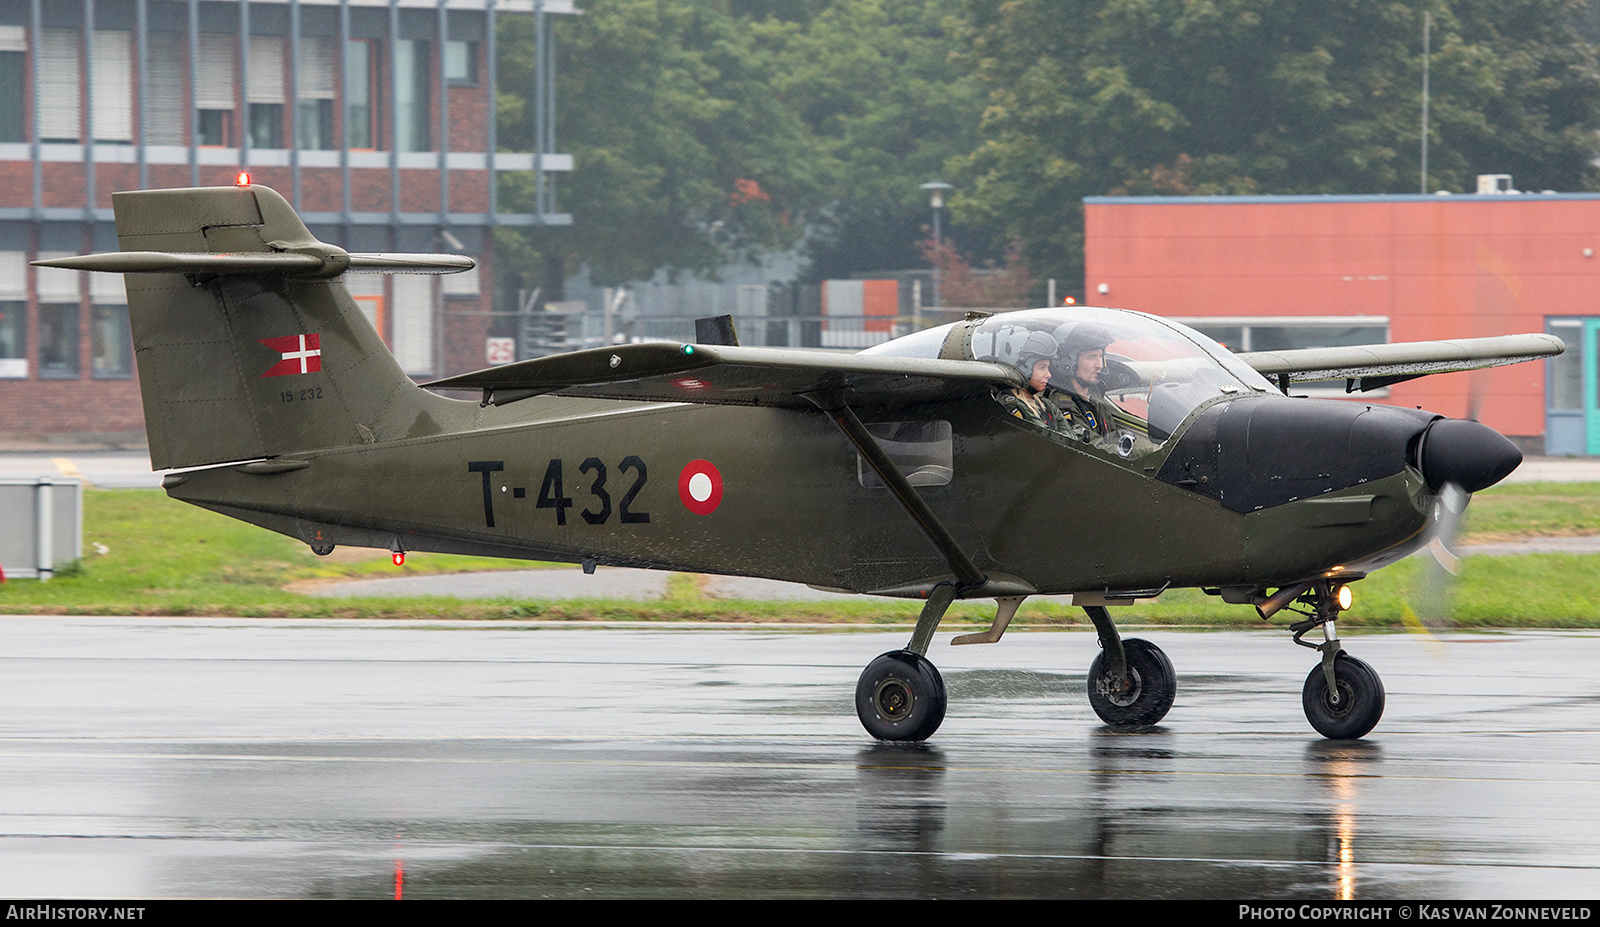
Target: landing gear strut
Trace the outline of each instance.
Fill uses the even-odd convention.
[[[1156,645],[1141,639],[1121,640],[1104,606],[1083,606],[1099,634],[1102,651],[1091,664],[1087,686],[1090,703],[1096,714],[1108,724],[1119,726],[1139,726],[1156,724],[1165,717],[1174,702],[1176,687],[1175,671],[1169,659]]]
[[[945,584],[934,588],[923,608],[907,648],[882,654],[867,666],[858,680],[855,701],[859,719],[869,733],[880,740],[897,741],[924,741],[937,730],[946,715],[947,697],[942,676],[925,655],[939,621],[957,595],[956,586]]]
[[[1302,702],[1307,719],[1321,735],[1335,740],[1358,739],[1371,731],[1381,718],[1385,705],[1385,692],[1379,676],[1368,664],[1343,652],[1335,626],[1335,618],[1340,608],[1333,584],[1326,579],[1315,583],[1297,600],[1311,605],[1309,617],[1290,626],[1295,644],[1320,651],[1322,663],[1310,672],[1303,687]],[[1300,639],[1308,632],[1320,626],[1325,640],[1320,644],[1311,644]]]

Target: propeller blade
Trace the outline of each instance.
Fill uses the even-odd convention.
[[[1415,596],[1416,608],[1403,608],[1403,623],[1408,631],[1417,636],[1425,651],[1436,660],[1442,662],[1446,656],[1444,644],[1431,634],[1430,628],[1443,628],[1449,625],[1450,603],[1453,584],[1460,571],[1460,558],[1450,549],[1459,534],[1462,519],[1471,495],[1458,483],[1448,482],[1441,486],[1434,502],[1431,523],[1427,529],[1427,539],[1424,548],[1430,556],[1422,563],[1422,574]]]
[[[1440,567],[1452,575],[1460,575],[1460,558],[1450,549],[1459,534],[1461,520],[1471,496],[1459,484],[1451,482],[1442,486],[1434,505],[1433,522],[1429,532],[1430,536],[1426,547]]]

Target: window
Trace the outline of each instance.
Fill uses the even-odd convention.
[[[463,40],[450,40],[445,43],[445,77],[451,86],[469,86],[477,84],[477,43]]]
[[[249,107],[249,121],[250,143],[253,148],[270,149],[283,148],[283,104],[251,103]]]
[[[400,274],[392,276],[390,283],[393,293],[393,336],[392,349],[395,357],[407,375],[432,375],[434,371],[434,278],[428,275]]]
[[[1189,326],[1218,342],[1234,353],[1388,343],[1388,317],[1366,316],[1336,317],[1176,318],[1172,320]]]
[[[235,71],[238,54],[238,44],[234,36],[224,34],[202,33],[199,37],[199,65],[197,72],[204,78],[197,81],[194,90],[195,105],[198,110],[197,140],[199,145],[231,147],[237,144],[234,122],[234,112],[236,104]]]
[[[42,52],[39,68],[40,111],[38,115],[39,135],[44,142],[78,142],[80,138],[80,33],[70,29],[43,29],[42,34]]]
[[[389,340],[385,334],[386,320],[384,289],[385,274],[360,274],[350,273],[341,277],[349,293],[386,346]]]
[[[912,486],[940,486],[950,484],[953,476],[953,453],[952,430],[949,421],[935,420],[892,423],[870,423],[866,428],[896,467]],[[858,483],[865,488],[885,488],[885,484],[875,471],[858,454]]]
[[[476,297],[480,296],[479,267],[474,267],[470,270],[440,276],[441,292],[445,297]]]
[[[1389,342],[1389,318],[1377,316],[1321,316],[1317,317],[1194,318],[1176,318],[1172,320],[1185,324],[1216,341],[1233,353],[1292,350],[1311,348],[1380,344]],[[1345,390],[1345,380],[1301,382],[1298,386],[1313,391],[1336,389],[1342,394]],[[1385,396],[1384,390],[1369,390],[1366,395]]]
[[[275,149],[284,148],[284,105],[286,98],[286,82],[284,62],[284,39],[274,36],[251,36],[249,42],[249,55],[248,119],[251,147]]]
[[[26,293],[27,269],[26,255],[21,252],[0,252],[0,379],[19,379],[28,377]]]
[[[90,274],[88,280],[92,305],[91,322],[91,376],[96,379],[116,379],[131,378],[133,371],[133,355],[125,286],[118,274]]]
[[[373,149],[372,100],[372,66],[371,43],[366,40],[351,40],[345,45],[344,72],[346,146],[353,149]]]
[[[233,114],[232,110],[203,109],[199,111],[198,145],[228,147],[233,145]]]
[[[0,300],[0,379],[10,379],[27,378],[26,344],[26,302],[21,300]]]
[[[296,144],[301,150],[328,150],[334,148],[334,76],[335,68],[333,39],[319,37],[305,37],[300,40],[297,86],[298,99],[297,103]]]
[[[27,140],[24,129],[24,115],[26,40],[26,30],[20,26],[0,26],[0,142],[22,142]]]
[[[35,269],[38,300],[38,350],[39,378],[44,379],[77,379],[79,375],[79,306],[82,272],[56,268],[40,267]],[[38,259],[45,260],[69,256],[71,252],[39,252]]]
[[[1547,407],[1553,411],[1578,411],[1584,408],[1583,372],[1584,362],[1583,353],[1580,348],[1583,337],[1583,322],[1578,320],[1560,320],[1547,323],[1547,331],[1561,337],[1569,347],[1563,354],[1548,358],[1546,362],[1550,385],[1547,395]]]
[[[429,93],[430,87],[428,63],[429,50],[427,41],[411,40],[400,40],[397,44],[395,59],[398,120],[396,130],[398,151],[431,151],[431,135]]]
[[[38,306],[39,322],[39,374],[41,379],[79,379],[78,349],[79,345],[78,318],[79,307],[78,303],[42,303]]]
[[[92,37],[92,103],[91,120],[92,138],[98,143],[131,143],[133,136],[133,108],[132,37],[130,32],[96,30]]]
[[[167,32],[149,33],[149,46],[146,61],[149,70],[145,118],[140,135],[147,145],[184,145],[187,103],[185,92],[188,53],[186,38],[179,33]]]
[[[91,333],[92,349],[92,376],[96,379],[123,379],[132,377],[132,361],[131,332],[127,305],[95,305],[93,309]]]

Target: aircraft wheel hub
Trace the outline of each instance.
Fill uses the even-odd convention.
[[[1097,687],[1104,698],[1112,704],[1121,707],[1128,707],[1137,703],[1142,692],[1142,680],[1137,670],[1129,666],[1126,679],[1118,679],[1108,676],[1101,676],[1097,681]]]
[[[915,700],[912,690],[905,680],[891,677],[881,681],[874,692],[874,699],[877,709],[884,718],[892,721],[902,719],[910,712]]]

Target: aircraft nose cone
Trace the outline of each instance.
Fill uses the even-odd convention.
[[[1492,428],[1470,420],[1443,419],[1432,423],[1423,439],[1419,467],[1430,489],[1436,491],[1446,483],[1455,483],[1471,494],[1496,484],[1515,469],[1522,461],[1522,454],[1510,440]]]

